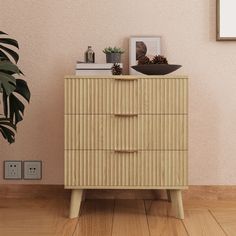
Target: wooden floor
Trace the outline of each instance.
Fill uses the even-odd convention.
[[[236,235],[236,201],[204,200],[184,200],[185,214],[185,220],[182,221],[171,217],[166,216],[171,213],[168,201],[136,200],[86,200],[82,205],[81,216],[79,219],[67,220],[69,205],[69,194],[63,196],[53,196],[34,198],[0,198],[0,235],[3,236],[63,236],[112,236],[149,236],[147,235],[156,236],[183,236],[187,235],[196,236],[205,236]]]

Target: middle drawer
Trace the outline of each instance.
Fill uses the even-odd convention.
[[[133,115],[129,116],[109,115],[77,115],[65,115],[65,149],[74,150],[108,150],[125,151],[148,150],[187,150],[187,115]]]

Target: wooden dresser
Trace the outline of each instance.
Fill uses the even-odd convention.
[[[176,218],[184,218],[181,190],[187,188],[188,160],[188,82],[187,77],[181,76],[126,76],[102,76],[98,77],[74,76],[65,76],[65,188],[72,189],[70,213],[71,219],[78,216],[83,189],[166,189],[171,199]]]

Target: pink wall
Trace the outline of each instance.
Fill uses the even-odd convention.
[[[83,58],[83,53],[88,45],[93,45],[96,52],[97,62],[102,62],[106,59],[101,51],[105,46],[112,45],[122,46],[128,51],[128,38],[132,35],[159,35],[163,37],[162,45],[163,51],[171,63],[179,63],[184,66],[178,73],[190,75],[190,137],[189,174],[190,184],[236,184],[236,178],[235,170],[236,162],[236,42],[215,42],[215,0],[151,0],[147,1],[139,0],[121,0],[117,1],[111,0],[88,1],[84,0],[0,0],[1,11],[0,18],[0,29],[7,32],[19,41],[21,47],[20,52],[20,66],[25,73],[32,92],[32,100],[26,111],[24,122],[19,125],[16,143],[10,146],[0,139],[1,154],[0,170],[2,170],[2,160],[13,159],[42,159],[44,163],[43,180],[38,182],[21,181],[18,183],[32,183],[63,184],[63,75],[74,73],[75,60]],[[128,53],[124,57],[124,63],[128,63]],[[4,181],[0,178],[0,183],[14,183]]]

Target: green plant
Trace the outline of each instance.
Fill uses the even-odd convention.
[[[107,47],[102,51],[106,54],[113,53],[118,53],[122,54],[126,51],[124,49],[115,47]]]
[[[19,79],[17,76],[24,75],[18,67],[17,65],[19,58],[18,53],[11,48],[19,49],[18,42],[14,39],[8,37],[6,33],[0,31],[0,93],[2,101],[1,106],[2,104],[3,110],[3,114],[0,114],[0,131],[2,135],[9,143],[13,143],[15,140],[15,134],[17,130],[17,123],[23,120],[23,116],[25,108],[22,98],[24,98],[29,103],[31,94],[26,82],[22,79]]]

